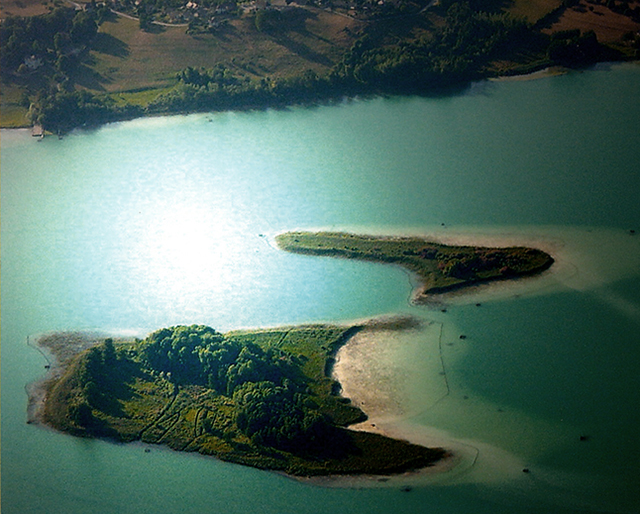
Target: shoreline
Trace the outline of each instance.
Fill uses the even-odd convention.
[[[564,75],[572,71],[572,69],[557,65],[555,66],[548,66],[542,69],[539,69],[531,72],[513,75],[505,75],[496,77],[488,78],[489,81],[494,82],[513,82],[535,80],[563,75]]]
[[[27,424],[32,424],[54,430],[44,420],[44,408],[50,383],[60,378],[64,372],[69,361],[79,353],[93,346],[100,344],[107,337],[111,337],[116,340],[125,338],[117,335],[95,330],[79,331],[68,331],[64,330],[42,333],[28,336],[26,344],[41,354],[47,362],[44,366],[45,372],[42,376],[25,385],[25,391],[27,395]],[[55,350],[56,343],[63,343],[68,348]]]
[[[75,126],[62,132],[66,134],[78,130],[98,128],[106,125],[156,117],[182,116],[196,114],[212,114],[224,112],[234,112],[259,111],[271,109],[286,109],[298,106],[304,107],[320,105],[331,105],[359,98],[384,98],[390,96],[405,98],[417,96],[422,97],[429,97],[434,91],[428,91],[420,93],[390,93],[373,89],[353,91],[348,90],[324,96],[312,94],[310,98],[294,101],[281,100],[253,103],[247,103],[243,105],[204,110],[200,108],[159,111],[154,111],[110,117],[106,117],[103,121]],[[514,82],[534,80],[559,76],[576,71],[584,71],[585,68],[574,68],[558,65],[551,65],[536,71],[512,75],[507,74],[495,76],[490,74],[480,77],[467,79],[460,84],[456,82],[449,86],[445,86],[444,90],[465,93],[474,83],[491,82]],[[603,65],[610,66],[640,63],[639,59],[623,59],[619,60],[605,60],[596,62],[587,67],[587,71],[601,69]],[[0,123],[0,130],[31,130],[34,125],[27,124],[4,126]],[[47,133],[53,136],[53,131]]]
[[[393,391],[394,385],[390,384],[399,373],[384,376],[379,370],[372,370],[369,362],[364,362],[374,353],[384,353],[384,348],[389,346],[388,341],[380,343],[391,336],[423,331],[423,322],[415,317],[403,315],[377,317],[367,323],[364,328],[352,337],[338,350],[331,376],[341,384],[341,396],[351,399],[351,403],[367,414],[367,420],[348,426],[349,430],[368,432],[396,439],[406,440],[412,443],[431,448],[440,447],[445,449],[446,453],[443,458],[427,467],[395,475],[384,476],[380,475],[342,476],[317,477],[309,479],[314,484],[331,487],[418,486],[426,480],[443,479],[452,474],[460,474],[474,465],[477,455],[473,449],[433,430],[421,430],[419,435],[411,433],[402,427],[400,422],[411,414],[402,407]],[[370,374],[376,379],[372,380]]]
[[[369,326],[351,339],[338,351],[332,377],[343,385],[343,394],[351,399],[352,403],[362,409],[368,417],[366,421],[352,425],[348,429],[374,433],[428,447],[442,447],[448,452],[443,459],[426,468],[392,476],[337,476],[310,478],[308,482],[322,487],[352,488],[394,487],[406,492],[415,487],[422,487],[432,484],[449,484],[454,482],[475,483],[488,480],[498,482],[504,479],[514,480],[527,475],[522,473],[527,464],[518,456],[484,441],[461,438],[440,429],[412,421],[419,412],[411,407],[405,392],[393,390],[397,384],[387,384],[386,376],[371,376],[361,380],[361,370],[373,360],[372,356],[377,355],[387,366],[388,360],[387,350],[390,344],[397,344],[389,341],[389,330]],[[380,382],[389,386],[392,390],[381,391],[373,387]],[[436,400],[433,406],[450,395],[448,390],[443,397]],[[421,327],[409,327],[401,330],[411,330],[422,331]],[[351,351],[359,345],[359,351]]]

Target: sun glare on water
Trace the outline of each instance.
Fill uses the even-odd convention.
[[[178,297],[189,291],[200,295],[206,290],[224,288],[233,278],[241,252],[238,246],[237,232],[232,223],[230,214],[219,208],[182,202],[154,213],[147,221],[136,246],[137,271],[149,286],[163,291],[161,296],[174,295]]]

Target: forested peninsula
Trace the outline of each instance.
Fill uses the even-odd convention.
[[[1,6],[0,31],[0,122],[2,127],[39,126],[38,134],[48,132],[62,134],[74,128],[151,115],[275,107],[322,102],[360,95],[446,94],[461,90],[472,81],[484,78],[527,73],[549,67],[584,67],[603,60],[623,60],[640,58],[640,4],[635,0],[499,0],[306,0],[298,3],[287,0],[176,0],[123,0],[62,2],[58,0],[23,0]]]
[[[221,333],[207,326],[193,325],[160,329],[142,340],[93,339],[83,334],[56,333],[40,338],[38,345],[56,357],[57,364],[44,385],[45,401],[34,421],[41,421],[58,430],[78,436],[109,439],[121,442],[139,441],[165,445],[175,450],[211,455],[227,461],[299,476],[344,475],[389,475],[428,467],[447,456],[447,452],[439,448],[432,449],[368,432],[349,430],[346,426],[366,419],[365,414],[340,395],[340,385],[329,376],[336,350],[364,326],[318,325]]]
[[[401,266],[413,273],[419,278],[421,285],[415,299],[418,303],[427,301],[431,295],[450,292],[471,286],[492,281],[511,279],[533,275],[548,269],[555,261],[550,255],[539,249],[515,246],[490,248],[484,247],[446,245],[430,241],[420,237],[396,237],[363,235],[340,232],[308,232],[300,231],[280,234],[276,238],[277,246],[286,251],[309,255],[339,257],[394,264]]]

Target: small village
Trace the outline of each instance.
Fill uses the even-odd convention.
[[[255,0],[244,1],[226,0],[188,0],[177,8],[174,3],[150,2],[143,0],[112,0],[106,4],[115,13],[141,18],[141,25],[147,24],[185,26],[190,32],[207,31],[212,32],[222,27],[232,20],[245,16],[251,16],[260,11],[278,11],[283,12],[308,7],[315,7],[355,19],[366,21],[382,17],[414,13],[436,3],[423,0],[412,1],[402,0]]]

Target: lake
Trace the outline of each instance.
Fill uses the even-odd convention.
[[[103,513],[342,513],[631,513],[640,511],[640,220],[640,66],[626,63],[528,81],[477,82],[462,94],[441,97],[357,99],[315,107],[139,119],[38,141],[22,130],[2,131],[1,244],[2,509],[4,514]],[[392,399],[397,410],[393,426],[412,440],[436,440],[465,454],[459,466],[415,484],[406,476],[387,483],[358,482],[349,487],[322,487],[271,473],[159,448],[79,439],[26,424],[26,385],[44,374],[45,359],[30,345],[38,334],[60,330],[94,330],[141,335],[168,325],[202,323],[220,330],[328,321],[338,322],[406,313],[424,321],[425,331],[379,345],[369,358],[371,386]],[[542,278],[488,287],[427,306],[410,306],[412,278],[394,266],[291,255],[276,249],[272,236],[285,230],[319,228],[395,234],[418,233],[452,241],[529,243],[551,249],[558,261]]]

